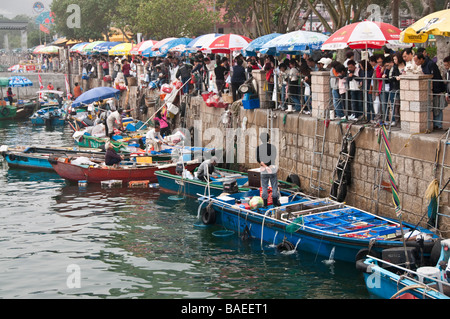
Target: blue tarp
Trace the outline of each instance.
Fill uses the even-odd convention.
[[[83,104],[90,104],[97,101],[110,98],[119,98],[120,92],[121,91],[111,87],[97,87],[99,88],[94,88],[86,92],[81,95],[72,103],[72,107],[78,107],[82,105]]]

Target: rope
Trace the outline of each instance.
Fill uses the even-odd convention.
[[[392,196],[395,207],[395,211],[398,218],[402,216],[400,200],[399,197],[397,184],[394,175],[393,171],[392,156],[387,134],[386,127],[383,125],[381,129],[382,137],[384,142],[388,171],[390,179],[392,192]]]
[[[430,290],[438,292],[438,291],[425,285],[411,285],[413,286],[408,286],[403,288],[393,295],[390,299],[395,299],[397,296],[406,291],[414,289],[421,288],[425,290],[423,294],[424,296],[428,290]]]

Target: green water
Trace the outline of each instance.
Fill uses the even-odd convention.
[[[212,236],[220,227],[197,227],[197,203],[193,198],[177,201],[168,199],[171,195],[152,189],[105,189],[90,184],[85,190],[68,184],[55,173],[10,169],[3,161],[0,172],[0,292],[0,298],[54,299],[77,298],[98,299],[125,298],[148,299],[369,299],[361,274],[350,264],[337,262],[330,267],[322,263],[321,257],[300,252],[290,255],[282,255],[269,245],[261,247],[260,241],[243,241],[235,235],[224,237]],[[51,130],[31,126],[28,122],[0,122],[0,145],[37,145],[74,146],[70,131],[67,127]]]

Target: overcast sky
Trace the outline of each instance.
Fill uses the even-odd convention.
[[[29,16],[37,16],[38,14],[33,11],[33,5],[37,2],[41,2],[44,6],[44,11],[49,11],[52,0],[1,0],[0,14],[5,16],[9,18],[13,18],[20,14],[25,14]]]

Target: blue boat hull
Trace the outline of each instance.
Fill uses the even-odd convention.
[[[265,216],[263,211],[256,214],[236,208],[236,206],[224,205],[219,202],[213,202],[212,206],[215,212],[216,223],[221,225],[226,229],[235,231],[240,236],[244,234],[261,242],[261,246],[268,244],[280,244],[284,238],[299,250],[322,256],[323,257],[329,257],[334,247],[334,259],[337,260],[354,263],[356,257],[360,251],[369,247],[370,241],[367,239],[362,239],[337,236],[304,228],[300,226],[293,230],[286,228],[289,224],[284,221],[274,218]],[[380,254],[383,249],[398,247],[402,245],[401,241],[380,240],[372,244],[372,252]],[[257,195],[253,190],[245,194],[240,193],[238,196],[253,196]],[[417,244],[414,240],[407,244],[415,247]],[[208,202],[204,197],[201,205],[206,206]],[[408,227],[414,228],[414,225],[404,225]],[[425,248],[430,251],[432,246]],[[305,198],[305,202],[309,200]]]
[[[67,120],[56,118],[54,118],[50,120],[46,120],[38,117],[39,118],[32,118],[31,121],[33,125],[46,125],[57,126],[61,126],[65,125],[66,121]]]
[[[206,183],[198,180],[183,179],[179,176],[168,174],[162,171],[154,172],[158,179],[158,183],[160,188],[171,192],[182,193],[188,196],[196,197],[200,194],[205,195],[218,196],[224,192],[222,183],[217,183],[211,182],[209,188]],[[243,183],[247,182],[248,178],[244,178],[238,185],[242,185]]]
[[[15,156],[17,155],[12,156],[7,153],[4,157],[10,167],[19,168],[33,169],[52,170],[53,172],[53,167],[49,162],[47,157],[31,156],[23,156],[25,155]]]
[[[364,260],[364,265],[371,265],[368,271],[363,273],[366,286],[370,294],[378,298],[386,299],[390,299],[395,296],[400,297],[402,293],[407,293],[418,299],[449,299],[449,297],[442,293],[440,293],[434,290],[421,288],[413,288],[418,287],[417,282],[405,276],[400,277],[400,276],[379,266],[370,258]]]

